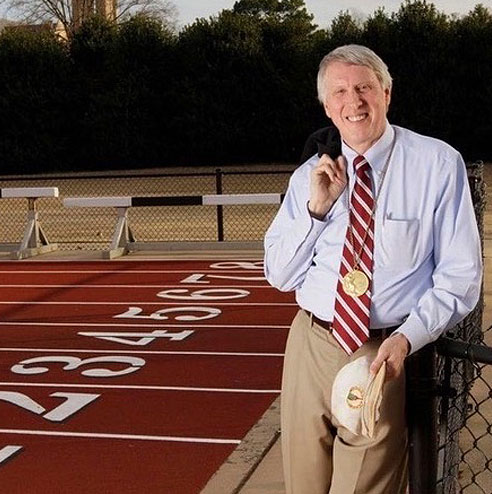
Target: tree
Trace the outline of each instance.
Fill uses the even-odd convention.
[[[310,133],[309,116],[312,108],[314,85],[311,75],[317,62],[312,63],[311,40],[316,27],[312,22],[313,17],[306,10],[304,0],[239,0],[234,6],[209,19],[200,19],[180,32],[178,46],[179,58],[184,64],[176,93],[182,97],[182,110],[178,114],[188,153],[199,159],[231,160],[244,162],[252,156],[252,149],[258,150],[264,159],[297,159],[305,136]]]
[[[98,14],[116,22],[136,13],[141,13],[160,20],[164,24],[169,27],[174,27],[177,15],[177,10],[171,0],[0,0],[0,5],[8,5],[8,12],[13,12],[16,17],[28,24],[37,24],[51,22],[60,23],[63,27],[68,38],[72,39],[75,31],[85,20],[93,15]]]
[[[54,34],[47,31],[40,32],[13,30],[4,30],[0,35],[0,129],[0,158],[2,173],[33,173],[46,171],[48,163],[52,170],[61,163],[66,163],[71,159],[68,145],[70,131],[67,132],[70,103],[70,64],[65,44],[56,38]]]
[[[280,45],[287,44],[298,47],[299,43],[305,44],[309,42],[309,37],[315,30],[317,26],[313,22],[314,16],[307,11],[304,0],[239,0],[234,5],[230,12],[255,20],[262,28],[265,45],[271,44],[271,47],[277,51]],[[268,50],[268,45],[264,47]]]
[[[449,45],[450,53],[454,54],[453,60],[454,64],[449,63],[449,69],[445,74],[445,78],[450,79],[450,105],[452,109],[451,121],[459,124],[452,125],[450,131],[451,139],[461,144],[460,150],[470,159],[484,159],[491,155],[490,138],[492,134],[492,125],[488,111],[483,109],[489,108],[492,97],[492,87],[490,83],[492,76],[492,11],[479,4],[465,16],[454,20]]]
[[[309,23],[313,20],[314,16],[307,11],[304,0],[240,0],[235,2],[232,11],[239,14],[244,14],[257,17],[257,18],[274,20],[280,22],[287,20],[297,19]]]

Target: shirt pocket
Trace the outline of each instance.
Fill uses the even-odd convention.
[[[385,218],[382,224],[380,242],[376,246],[375,264],[383,267],[402,268],[410,268],[415,265],[419,257],[418,250],[418,243],[420,224],[419,219],[393,219]]]

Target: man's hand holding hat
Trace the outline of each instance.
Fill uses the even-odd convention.
[[[402,333],[395,333],[383,341],[375,358],[370,367],[370,372],[373,374],[377,374],[383,362],[386,362],[386,380],[396,379],[402,373],[405,358],[410,353],[410,344],[407,338]]]
[[[384,361],[376,375],[369,373],[370,359],[367,355],[358,358],[342,367],[337,374],[333,384],[331,399],[332,413],[340,425],[356,435],[360,435],[370,438],[374,438],[376,425],[379,419],[379,410],[382,400],[386,366]]]

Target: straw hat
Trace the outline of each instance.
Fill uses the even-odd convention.
[[[332,390],[331,403],[333,415],[341,425],[356,435],[362,435],[369,438],[373,438],[376,424],[379,418],[379,411],[386,372],[386,363],[384,362],[377,374],[373,375],[368,371],[373,360],[367,356],[363,356],[344,366],[336,375]]]

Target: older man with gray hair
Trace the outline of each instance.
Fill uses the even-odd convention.
[[[293,173],[284,201],[265,237],[265,274],[270,283],[282,291],[295,291],[300,309],[292,323],[286,349],[281,397],[282,447],[287,494],[404,494],[407,483],[407,449],[404,360],[463,319],[475,307],[479,296],[482,268],[479,237],[462,156],[446,143],[388,123],[387,114],[391,98],[392,79],[385,63],[366,46],[349,45],[336,48],[322,59],[318,75],[318,98],[341,135],[341,156],[314,155]],[[346,403],[339,404],[339,394],[332,394],[334,383],[338,389],[342,369],[356,368],[362,360],[369,362],[371,374],[380,376],[383,368],[387,376],[377,408],[372,402],[372,412],[379,410],[369,436],[347,425],[339,411],[341,404],[349,411],[365,405],[364,389],[354,385],[347,394]]]

